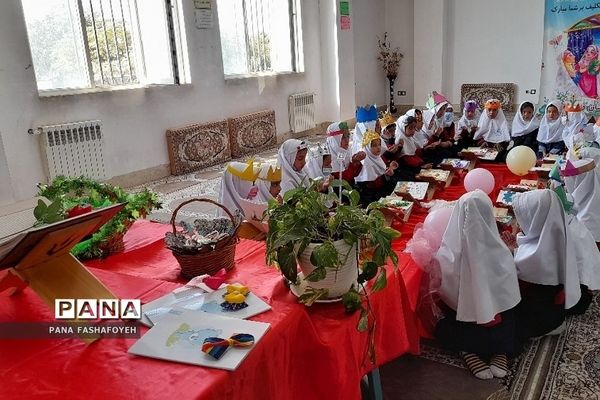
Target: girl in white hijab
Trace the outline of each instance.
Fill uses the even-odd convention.
[[[395,141],[396,145],[401,147],[398,163],[401,165],[403,170],[407,170],[416,175],[426,164],[422,157],[423,151],[420,140],[418,136],[420,132],[416,132],[416,120],[413,116],[405,115],[398,119],[396,124]]]
[[[328,179],[331,175],[333,171],[332,168],[332,156],[330,152],[326,146],[319,144],[316,148],[311,151],[310,157],[308,162],[306,166],[306,171],[308,176],[312,179]]]
[[[440,298],[447,307],[446,317],[440,320],[436,327],[436,337],[445,345],[460,352],[471,372],[479,379],[488,379],[505,376],[507,371],[507,355],[515,354],[519,346],[516,342],[514,308],[521,301],[515,264],[512,254],[500,237],[493,212],[493,206],[489,197],[479,189],[462,196],[454,207],[440,247],[435,256],[440,268],[441,284],[439,291]],[[490,366],[482,360],[490,357]]]
[[[592,135],[593,128],[591,124],[588,125],[588,118],[583,109],[579,104],[566,104],[564,107],[565,115],[560,119],[564,126],[563,133],[563,140],[567,148],[571,149],[579,142],[586,142],[586,137]]]
[[[485,146],[494,147],[498,150],[498,155],[495,161],[504,161],[506,154],[506,150],[511,139],[508,124],[503,112],[500,101],[496,99],[491,99],[485,102],[485,111],[481,116],[478,123],[478,128],[473,137],[474,140]]]
[[[219,203],[225,206],[233,215],[238,211],[243,212],[239,199],[247,199],[254,196],[251,193],[252,188],[258,174],[258,168],[254,167],[253,161],[247,163],[235,162],[230,162],[225,169],[223,174],[219,196]]]
[[[366,157],[366,153],[362,150],[352,155],[349,149],[349,141],[350,134],[348,126],[345,122],[337,122],[329,125],[327,129],[327,146],[331,154],[333,174],[335,179],[339,179],[339,172],[341,167],[342,173],[342,178],[353,186],[355,177],[359,174],[362,167],[361,161]]]
[[[545,335],[561,326],[565,318],[565,310],[571,308],[577,304],[581,296],[575,249],[568,227],[563,206],[558,197],[552,190],[546,189],[516,194],[513,199],[513,208],[516,219],[522,231],[517,236],[517,246],[514,257],[519,279],[522,283],[521,288],[522,301],[517,310],[518,331],[520,339],[525,340],[529,338]]]
[[[258,190],[257,194],[254,200],[262,203],[266,203],[270,200],[275,199],[278,197],[281,190],[281,169],[275,166],[268,164],[262,164],[256,183]]]
[[[600,212],[597,211],[600,209],[600,172],[595,170],[596,165],[593,159],[583,159],[582,160],[568,161],[561,171],[567,192],[572,196],[574,203],[574,210],[578,219],[585,225],[592,235],[598,245],[600,241]]]
[[[282,169],[281,192],[282,197],[287,191],[301,186],[308,187],[310,182],[305,169],[307,151],[307,144],[303,141],[296,139],[288,139],[280,146],[278,153],[278,163]]]
[[[382,152],[381,137],[375,131],[367,130],[363,138],[363,150],[366,154],[365,158],[362,162],[362,168],[359,174],[355,179],[357,188],[360,194],[360,199],[361,205],[366,206],[373,202],[378,200],[391,194],[395,186],[395,181],[391,179],[398,164],[393,161],[388,168],[381,156]]]
[[[536,152],[538,151],[537,140],[538,131],[540,123],[538,119],[535,115],[535,107],[531,102],[525,101],[519,105],[518,111],[513,120],[511,136],[515,146],[524,145],[529,147]]]
[[[424,131],[428,139],[424,142],[417,136],[417,142],[423,149],[423,158],[426,163],[431,163],[435,165],[439,164],[444,158],[450,158],[456,155],[452,150],[454,133],[450,133],[444,129],[443,122],[437,119],[437,115],[434,110],[427,110],[423,112],[424,126]]]
[[[473,100],[467,100],[464,105],[462,117],[458,120],[455,138],[457,142],[457,150],[461,150],[475,145],[473,138],[474,134],[477,130],[477,125],[480,118],[480,114],[478,103]]]
[[[565,145],[563,139],[563,134],[564,126],[559,117],[562,110],[562,104],[556,101],[552,101],[546,106],[544,115],[541,120],[537,136],[538,146],[538,160],[544,157],[548,154],[561,154],[565,149]]]

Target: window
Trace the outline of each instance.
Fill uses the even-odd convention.
[[[42,94],[95,91],[158,84],[171,84],[188,83],[189,77],[184,33],[178,22],[183,21],[178,0],[22,0],[38,91]]]
[[[224,71],[225,76],[248,75],[254,75],[289,72],[303,72],[301,20],[299,0],[217,0],[219,25],[221,40]]]

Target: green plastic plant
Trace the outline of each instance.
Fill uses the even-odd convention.
[[[39,196],[45,197],[53,203],[46,205],[43,201],[39,201],[34,213],[38,223],[51,223],[66,217],[69,211],[82,206],[89,206],[93,209],[101,208],[118,203],[127,203],[123,209],[89,238],[81,242],[73,248],[72,253],[80,259],[87,259],[108,256],[108,250],[105,244],[119,235],[123,235],[135,220],[145,217],[152,210],[161,206],[157,194],[147,189],[137,193],[130,193],[119,187],[89,179],[84,177],[70,178],[59,176],[49,185],[39,184]]]
[[[342,240],[350,246],[357,245],[360,250],[357,284],[362,288],[352,286],[341,298],[347,312],[361,311],[357,329],[361,331],[370,330],[369,317],[371,313],[366,283],[375,279],[369,290],[372,293],[387,287],[385,264],[389,258],[396,268],[398,257],[391,247],[392,240],[399,237],[400,233],[386,226],[384,215],[378,210],[381,204],[373,203],[366,210],[359,207],[359,194],[344,182],[334,181],[333,187],[344,186],[343,192],[348,204],[342,204],[334,193],[324,194],[316,190],[317,181],[308,188],[301,187],[286,192],[280,205],[277,201],[270,201],[266,214],[268,218],[269,228],[266,241],[266,258],[268,264],[277,266],[281,272],[290,282],[298,283],[297,260],[310,243],[320,243],[314,249],[310,257],[311,263],[317,268],[304,279],[315,282],[324,279],[328,270],[335,271],[340,269],[350,255],[339,253],[333,243],[338,240]],[[308,305],[319,299],[327,297],[327,289],[309,289],[300,297],[300,301]]]

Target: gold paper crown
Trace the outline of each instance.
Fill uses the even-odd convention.
[[[564,106],[564,111],[567,112],[579,112],[583,111],[583,107],[582,104],[578,103],[566,103]]]
[[[376,139],[380,139],[380,135],[376,132],[372,130],[367,130],[364,134],[363,136],[362,145],[364,147],[368,146],[372,141]]]
[[[386,112],[380,120],[379,120],[381,128],[384,129],[389,125],[396,123],[396,119],[393,117],[391,113],[387,112]]]
[[[239,166],[244,165],[243,163],[229,163],[226,169],[231,174],[236,176],[245,181],[254,182],[257,178],[260,170],[254,166],[254,159],[249,159],[246,164],[246,168],[242,171],[241,169],[236,168],[236,164]]]
[[[499,109],[501,108],[501,104],[499,100],[495,99],[491,99],[486,101],[485,106],[486,109],[490,109],[494,110]]]
[[[266,176],[258,176],[259,179],[264,180],[270,182],[280,182],[282,178],[282,172],[280,167],[278,167],[270,165],[267,171]]]

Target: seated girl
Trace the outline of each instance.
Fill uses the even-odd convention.
[[[587,139],[588,134],[593,136],[593,125],[588,123],[589,119],[585,113],[583,108],[579,103],[566,103],[563,108],[565,115],[560,118],[564,126],[562,138],[567,148],[571,149],[578,143],[587,145],[588,140]]]
[[[253,165],[253,160],[249,160],[247,163],[235,162],[228,163],[223,174],[219,195],[219,203],[225,206],[233,215],[238,211],[243,214],[243,210],[240,203],[240,199],[252,199],[256,194],[256,188],[253,186],[259,172],[258,168]]]
[[[442,124],[444,137],[450,138],[451,140],[455,137],[456,133],[455,125],[454,120],[454,112],[452,104],[448,104],[443,116]]]
[[[404,143],[407,142],[409,147],[414,146],[414,136],[416,132],[416,118],[405,115],[398,119],[394,126],[395,131],[390,141],[386,141],[387,149],[382,156],[387,166],[391,166],[393,162],[400,167],[396,168],[393,178],[394,181],[410,181],[414,180],[415,176],[419,171],[422,164],[418,165],[411,165],[411,162],[418,161],[418,156],[414,155],[413,156],[407,155],[404,149]],[[399,134],[399,138],[395,137]],[[420,149],[415,150],[419,151]]]
[[[332,123],[327,129],[327,145],[331,154],[333,169],[332,175],[335,179],[339,179],[339,170],[342,169],[342,179],[354,187],[354,178],[360,173],[362,166],[361,162],[366,156],[365,151],[360,151],[352,155],[349,149],[350,139],[350,133],[347,125],[344,121],[337,123]]]
[[[256,182],[257,192],[256,197],[252,200],[260,202],[266,203],[270,200],[280,198],[282,173],[280,168],[269,164],[263,164],[259,172]]]
[[[565,319],[565,310],[576,305],[581,297],[579,278],[572,239],[569,233],[563,207],[557,195],[551,190],[545,189],[522,193],[518,193],[514,196],[512,205],[516,219],[522,232],[517,235],[514,257],[520,283],[522,300],[517,309],[517,331],[521,340],[558,332]]]
[[[474,135],[473,139],[482,147],[493,147],[498,151],[498,155],[495,161],[505,161],[506,150],[510,141],[510,133],[507,121],[502,110],[500,101],[496,99],[490,99],[485,104],[485,111],[481,116],[478,123],[478,128]]]
[[[443,235],[441,245],[435,256],[435,260],[439,263],[441,282],[439,292],[445,316],[436,324],[435,335],[443,345],[460,353],[470,371],[479,379],[490,379],[494,377],[504,377],[507,372],[507,356],[516,354],[520,346],[516,340],[515,329],[515,308],[521,299],[519,291],[518,280],[513,256],[500,237],[493,212],[493,206],[489,197],[482,191],[476,190],[462,196],[454,207],[446,230]]]
[[[423,150],[423,159],[428,163],[435,165],[439,164],[443,159],[453,157],[456,153],[453,148],[455,138],[445,131],[443,127],[443,123],[439,121],[433,111],[427,109],[424,113],[424,126],[426,127],[425,131],[428,138],[427,142],[422,146]]]
[[[396,182],[392,179],[395,169],[399,166],[393,160],[388,168],[381,156],[382,152],[380,135],[371,130],[367,130],[363,138],[363,150],[366,154],[366,158],[362,162],[363,165],[360,174],[355,178],[357,190],[360,194],[360,204],[365,207],[383,197],[390,195],[395,187]]]
[[[309,160],[306,166],[306,171],[309,178],[313,179],[319,179],[328,180],[332,173],[332,157],[330,152],[326,146],[322,146],[319,144],[316,149],[311,152]]]
[[[405,115],[398,120],[396,125],[395,142],[397,146],[401,146],[400,155],[398,162],[401,170],[406,171],[412,175],[417,175],[421,168],[427,168],[432,166],[426,163],[422,157],[423,155],[423,151],[417,139],[415,130],[416,128],[416,121],[414,117],[408,116]]]
[[[287,139],[281,146],[278,151],[278,163],[281,167],[282,171],[281,190],[282,197],[289,190],[299,187],[309,187],[310,183],[308,176],[305,169],[307,152],[308,152],[307,145],[305,142],[297,139]]]
[[[476,143],[473,139],[473,137],[479,126],[477,126],[480,116],[479,107],[476,101],[472,100],[467,100],[464,105],[462,117],[458,120],[455,138],[457,145],[456,144],[457,151],[459,151],[476,145]]]
[[[530,147],[536,153],[538,149],[537,139],[539,124],[540,124],[538,120],[535,116],[535,112],[534,105],[530,102],[521,102],[519,106],[518,111],[513,120],[511,136],[515,147],[522,145]]]
[[[423,116],[423,112],[418,109],[412,109],[407,111],[405,115],[410,116],[415,118],[417,122],[415,128],[416,132],[415,135],[415,139],[420,148],[424,147],[427,143],[432,132],[430,132],[426,129]],[[431,120],[427,122],[428,127],[431,121]]]
[[[552,101],[546,106],[544,115],[541,120],[537,136],[538,146],[538,159],[541,159],[549,154],[560,154],[564,152],[566,148],[563,139],[563,134],[564,126],[559,118],[562,108],[559,102]]]
[[[378,131],[378,115],[376,105],[368,105],[364,107],[357,107],[355,114],[356,123],[352,140],[352,155],[362,150],[362,139],[366,130],[371,130]]]

